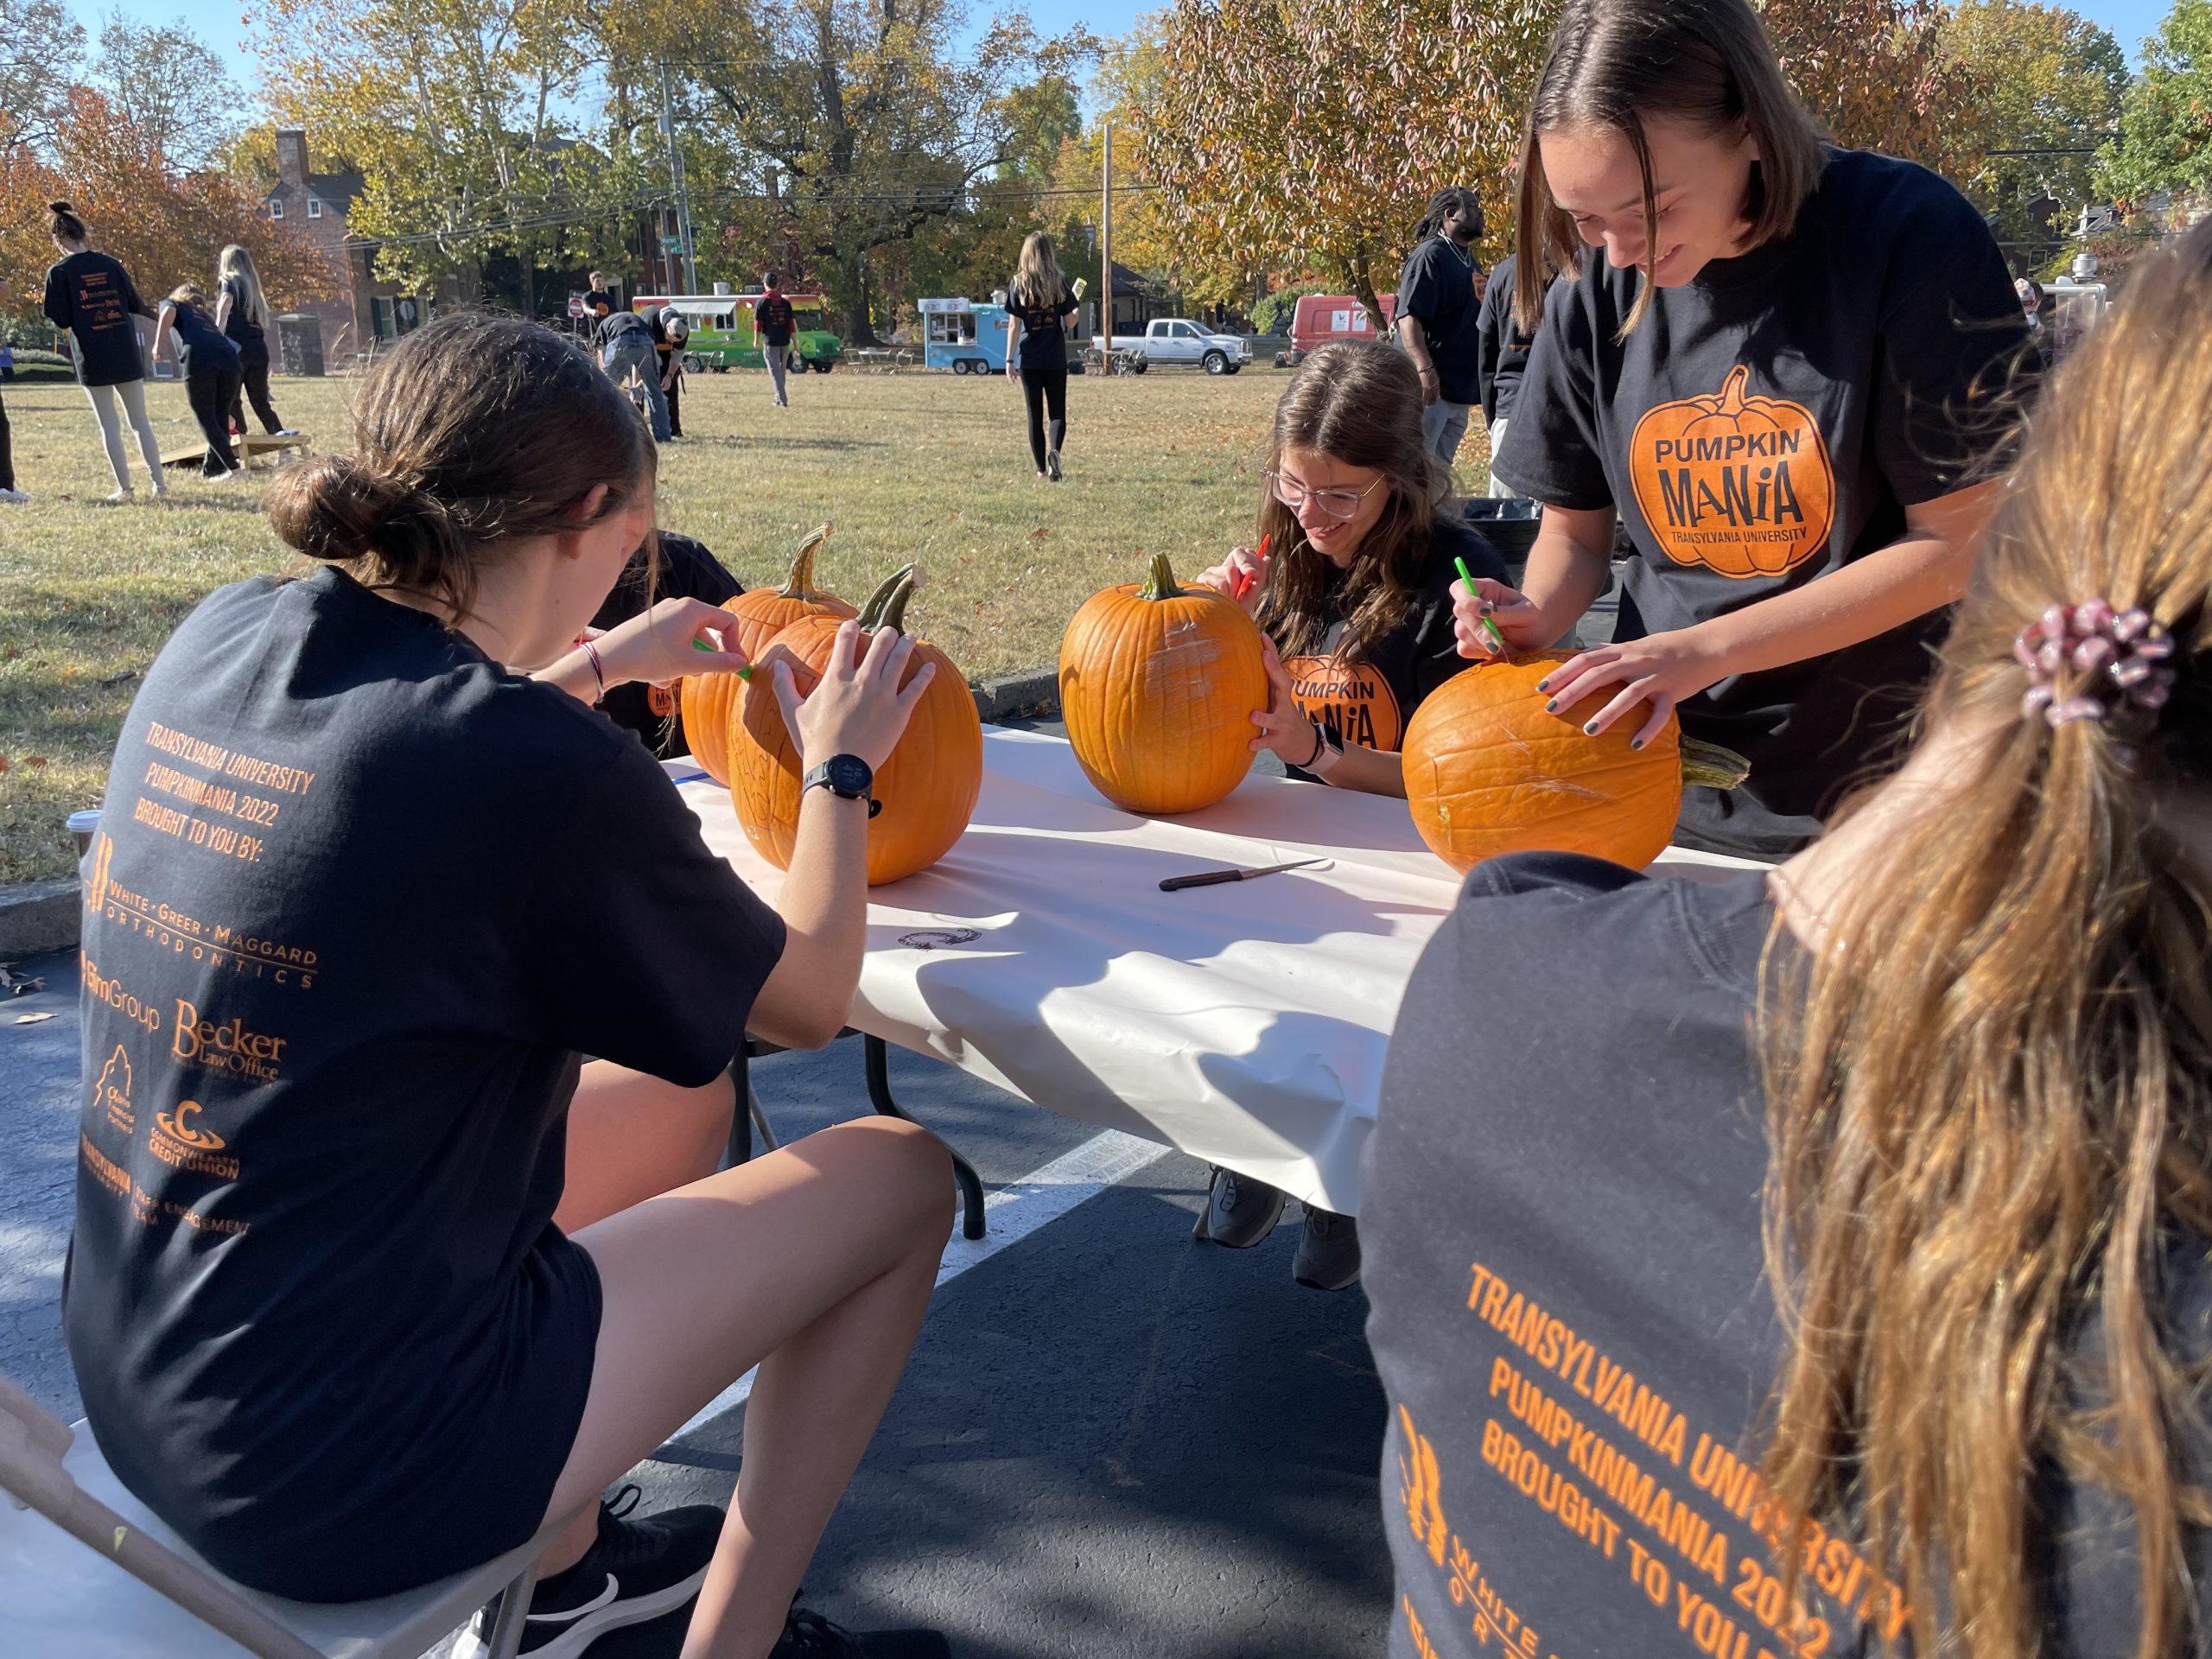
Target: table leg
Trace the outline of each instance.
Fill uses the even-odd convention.
[[[887,1044],[880,1038],[864,1033],[864,1055],[867,1084],[872,1103],[878,1113],[914,1122],[896,1103],[889,1089]],[[963,1236],[969,1240],[979,1240],[985,1236],[983,1193],[980,1179],[971,1165],[956,1151],[950,1152],[956,1179],[963,1196]]]

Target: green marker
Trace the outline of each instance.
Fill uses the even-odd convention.
[[[1490,616],[1485,613],[1479,619],[1491,638],[1498,652],[1503,655],[1508,650],[1501,632]],[[1463,558],[1455,556],[1455,565],[1471,597],[1477,594],[1475,581]]]
[[[702,639],[695,639],[693,642],[694,649],[715,654],[723,654]],[[739,667],[734,672],[741,680],[749,682],[753,676],[753,668],[749,664]]]

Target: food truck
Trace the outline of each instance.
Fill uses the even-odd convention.
[[[977,303],[964,297],[925,298],[918,302],[922,321],[925,368],[948,369],[958,375],[1001,373],[1005,369],[1011,325],[1002,300]]]
[[[765,368],[763,353],[754,342],[753,308],[763,296],[751,293],[740,295],[638,296],[630,308],[641,313],[655,307],[669,308],[683,316],[691,328],[683,359],[686,372],[723,372],[732,368]],[[842,354],[842,340],[825,327],[821,294],[786,293],[794,312],[795,332],[786,358],[790,369],[830,372]]]

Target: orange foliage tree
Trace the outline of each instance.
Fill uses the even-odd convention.
[[[239,184],[221,171],[173,172],[161,151],[103,96],[81,86],[70,91],[54,133],[52,162],[41,162],[21,146],[0,153],[0,274],[14,289],[17,312],[35,314],[43,289],[42,272],[56,256],[44,232],[45,204],[54,198],[67,198],[88,223],[96,246],[122,261],[149,304],[187,279],[212,289],[219,248],[236,241],[252,251],[273,307],[283,308],[340,291],[341,275],[301,227],[268,219]]]

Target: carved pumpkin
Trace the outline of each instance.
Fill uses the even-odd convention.
[[[833,527],[826,523],[810,533],[798,547],[785,585],[779,589],[756,589],[734,596],[721,607],[738,619],[737,645],[748,660],[755,659],[778,632],[804,615],[823,614],[842,619],[857,614],[849,603],[813,586],[813,556]],[[678,702],[683,715],[685,736],[694,758],[718,784],[729,783],[728,753],[730,724],[744,684],[734,674],[687,676],[681,681]]]
[[[1677,821],[1684,783],[1732,788],[1746,773],[1743,761],[1723,749],[1681,740],[1675,719],[1640,752],[1629,747],[1640,722],[1634,715],[1592,738],[1580,728],[1610,701],[1611,692],[1594,693],[1572,709],[1548,714],[1536,684],[1568,658],[1538,653],[1475,664],[1454,675],[1422,702],[1408,727],[1402,756],[1403,777],[1415,827],[1432,850],[1459,871],[1503,853],[1542,850],[1586,854],[1641,869],[1664,850]]]
[[[1738,364],[1730,371],[1719,394],[1664,403],[1646,411],[1633,429],[1629,448],[1630,474],[1637,505],[1654,539],[1670,559],[1738,578],[1780,575],[1819,553],[1827,543],[1835,499],[1833,468],[1818,422],[1808,409],[1788,400],[1745,395],[1749,370]]]
[[[918,640],[901,682],[903,686],[926,660],[937,670],[892,754],[876,772],[873,792],[880,807],[868,830],[867,882],[872,886],[894,881],[938,861],[963,835],[980,791],[983,768],[982,723],[963,674],[941,651]],[[842,617],[817,613],[800,618],[776,634],[758,659],[760,670],[747,683],[728,747],[733,801],[740,825],[758,853],[779,869],[789,868],[801,798],[801,760],[774,691],[773,668],[778,660],[788,661],[799,693],[810,693],[827,667]],[[916,575],[910,564],[880,586],[860,613],[864,633],[883,627],[902,632]]]
[[[1232,791],[1250,768],[1254,712],[1267,709],[1270,696],[1260,632],[1239,605],[1211,589],[1180,588],[1164,553],[1154,556],[1148,581],[1096,593],[1080,607],[1065,633],[1059,664],[1060,702],[1069,741],[1085,774],[1103,796],[1128,811],[1147,814],[1178,814],[1214,804]]]

